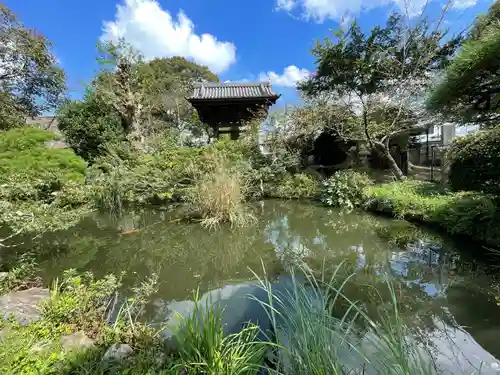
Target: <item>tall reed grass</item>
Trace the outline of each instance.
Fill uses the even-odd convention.
[[[213,157],[212,167],[204,173],[196,175],[195,184],[188,194],[187,199],[199,214],[201,218],[202,225],[211,228],[226,222],[233,227],[243,227],[256,221],[255,216],[249,211],[249,207],[245,203],[245,197],[246,185],[245,180],[236,168],[232,168],[223,155]]]
[[[433,360],[431,350],[418,339],[418,333],[407,325],[400,313],[397,296],[392,281],[387,281],[385,285],[389,293],[389,300],[382,298],[383,293],[373,289],[380,300],[377,317],[367,314],[362,301],[351,300],[344,292],[346,286],[354,275],[345,275],[338,266],[328,280],[315,278],[302,269],[300,277],[293,275],[291,286],[284,291],[276,292],[271,283],[265,279],[260,279],[260,285],[267,292],[268,300],[259,302],[267,309],[274,333],[275,350],[273,364],[273,373],[287,375],[317,375],[330,374],[334,375],[369,374],[392,375],[432,375],[440,373]]]

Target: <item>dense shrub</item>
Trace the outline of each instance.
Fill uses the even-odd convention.
[[[0,133],[0,179],[5,179],[17,176],[24,176],[28,179],[33,178],[33,179],[42,178],[48,176],[55,176],[62,181],[77,180],[83,179],[86,166],[85,162],[80,158],[70,149],[57,149],[48,147],[45,142],[57,139],[56,135],[50,132],[44,130],[28,127],[14,129]]]
[[[60,191],[64,185],[70,182],[76,182],[83,183],[86,166],[85,162],[68,149],[54,149],[47,146],[46,142],[58,138],[55,134],[44,130],[27,127],[13,129],[0,133],[0,199],[12,201],[30,199],[49,202],[56,198],[54,193]]]
[[[97,157],[104,154],[108,145],[111,143],[121,142],[124,138],[123,129],[118,116],[112,107],[101,101],[94,94],[88,93],[83,101],[71,101],[62,106],[57,114],[58,126],[63,133],[66,141],[77,154],[88,161],[92,161]]]
[[[350,210],[361,205],[364,201],[365,195],[365,189],[373,183],[367,174],[351,170],[342,170],[335,173],[335,174],[323,183],[322,196],[322,202],[328,205],[344,208]]]
[[[397,218],[417,221],[435,225],[454,235],[466,235],[476,240],[496,247],[500,246],[500,200],[494,196],[472,192],[461,192],[455,193],[444,190],[436,184],[414,181],[404,181],[373,186],[366,189],[365,207],[370,210],[389,214]]]
[[[71,150],[50,148],[46,143],[57,138],[55,134],[44,130],[28,127],[22,127],[0,132],[0,225],[6,224],[13,230],[41,231],[62,229],[72,224],[88,211],[83,205],[88,201],[89,197],[84,185],[86,167],[86,163]]]
[[[493,193],[500,193],[500,128],[490,130],[476,132],[465,137],[456,139],[451,146],[448,152],[450,163],[449,181],[451,186],[454,190],[468,190],[481,191]]]
[[[303,173],[292,174],[288,173],[275,182],[266,184],[264,188],[266,196],[271,197],[287,199],[298,199],[313,198],[319,196],[320,184],[319,180],[312,175]]]

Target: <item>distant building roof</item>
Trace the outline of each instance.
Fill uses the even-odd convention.
[[[57,118],[54,116],[38,116],[32,118],[30,117],[26,118],[26,124],[30,125],[31,126],[36,127],[54,132],[60,135],[60,131],[59,131]]]
[[[195,85],[192,96],[185,99],[190,101],[207,100],[245,99],[269,99],[275,101],[279,98],[279,95],[275,94],[272,90],[271,84],[267,82],[251,83],[236,83],[231,82],[227,83],[203,83]]]

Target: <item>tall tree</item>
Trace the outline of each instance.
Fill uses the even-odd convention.
[[[98,45],[100,55],[97,60],[101,64],[102,70],[93,82],[92,86],[98,98],[112,106],[120,118],[123,131],[135,142],[141,141],[145,134],[146,122],[150,120],[149,114],[155,105],[151,100],[151,88],[153,80],[150,72],[142,69],[143,59],[140,53],[122,39],[117,44],[109,42]]]
[[[174,126],[180,131],[193,122],[198,125],[194,111],[184,98],[191,90],[194,83],[202,81],[218,81],[218,77],[212,73],[205,67],[196,64],[180,57],[175,57],[167,59],[156,59],[146,63],[140,54],[125,41],[121,39],[117,44],[107,43],[100,45],[101,55],[99,59],[103,69],[94,81],[93,86],[96,94],[106,102],[111,104],[120,117],[124,132],[135,140],[139,140],[156,129],[168,126]]]
[[[207,67],[199,65],[182,57],[173,57],[171,58],[161,58],[155,59],[145,64],[144,69],[149,69],[153,77],[153,85],[152,90],[157,99],[153,101],[158,105],[153,110],[155,116],[162,119],[181,132],[186,130],[196,135],[200,135],[200,131],[203,130],[203,126],[197,117],[197,114],[193,107],[185,100],[185,96],[190,96],[192,92],[194,84],[202,82],[219,82],[219,77],[210,71]]]
[[[317,60],[315,73],[297,86],[308,98],[318,98],[329,103],[342,103],[340,107],[344,113],[346,106],[350,111],[350,118],[355,120],[355,126],[350,122],[332,123],[333,128],[342,126],[343,138],[354,139],[360,136],[385,159],[398,179],[405,178],[390,151],[390,140],[406,132],[418,123],[423,114],[417,105],[422,99],[423,90],[430,85],[433,74],[446,65],[459,43],[459,37],[446,40],[447,32],[441,29],[441,21],[435,22],[432,28],[429,22],[422,18],[418,22],[410,21],[405,15],[396,12],[390,15],[385,25],[373,27],[368,34],[363,33],[356,20],[344,31],[335,32],[321,42],[317,42],[312,51]]]
[[[472,27],[459,53],[453,62],[447,69],[444,75],[430,95],[427,102],[429,108],[464,121],[476,121],[485,125],[496,124],[500,116],[500,66],[498,62],[500,58],[500,2],[496,1],[490,8],[487,14],[479,16]]]
[[[26,28],[5,5],[0,4],[0,128],[5,128],[24,121],[24,117],[38,115],[44,112],[55,108],[63,98],[65,90],[65,74],[57,65],[57,60],[50,50],[52,46],[51,42],[34,30]]]

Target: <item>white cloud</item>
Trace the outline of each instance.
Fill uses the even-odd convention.
[[[404,11],[411,15],[415,15],[419,14],[428,2],[441,0],[347,0],[276,0],[276,7],[277,9],[289,12],[296,10],[300,12],[307,19],[321,23],[326,19],[334,19],[339,20],[344,17],[356,14],[362,11],[392,4],[397,6]],[[478,0],[455,0],[451,6],[455,8],[466,8],[475,5]]]
[[[221,73],[228,69],[236,60],[236,46],[229,42],[218,41],[216,37],[210,34],[197,35],[194,31],[194,23],[181,11],[177,16],[176,21],[167,10],[162,9],[157,0],[124,0],[123,4],[118,4],[114,21],[104,21],[101,40],[115,41],[120,38],[124,38],[144,55],[145,59],[152,59],[156,57],[164,57],[181,56],[192,60],[197,63],[208,66],[214,73]]]
[[[475,6],[477,4],[478,0],[454,0],[451,7],[459,9],[464,9]]]
[[[281,75],[275,72],[271,71],[264,73],[260,73],[259,78],[260,81],[269,81],[273,84],[279,86],[292,87],[296,86],[297,82],[307,77],[311,73],[306,69],[299,69],[296,65],[291,65],[286,67]]]
[[[296,0],[277,0],[277,9],[282,10],[291,11],[297,4],[296,5]]]

